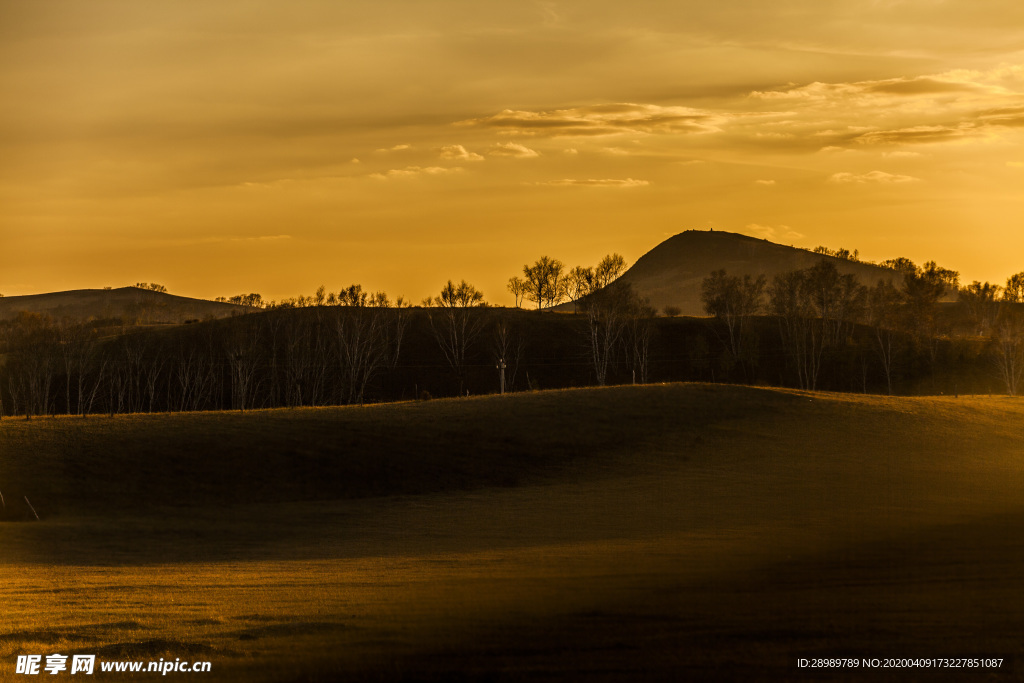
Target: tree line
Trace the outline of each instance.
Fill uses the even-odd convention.
[[[872,288],[860,283],[853,274],[840,274],[833,261],[823,260],[813,266],[781,273],[768,282],[767,277],[733,276],[718,269],[702,282],[701,298],[706,312],[722,322],[725,329],[726,364],[749,376],[757,364],[759,344],[750,322],[758,315],[774,318],[785,354],[791,383],[803,389],[817,389],[824,359],[849,354],[855,342],[854,332],[857,325],[870,328],[871,347],[884,373],[887,393],[893,393],[894,370],[904,357],[925,356],[933,366],[938,362],[938,352],[942,341],[971,339],[987,343],[991,364],[1009,395],[1016,395],[1022,387],[1024,367],[1024,272],[1008,278],[1005,287],[976,281],[960,287],[959,274],[932,261],[920,266],[903,257],[885,263],[901,275],[897,284],[881,278]],[[957,303],[951,307],[939,303],[948,292],[957,294]]]
[[[371,390],[374,400],[395,397],[395,376],[411,374],[397,371],[410,321],[419,323],[418,347],[431,344],[440,354],[450,381],[440,383],[448,393],[464,394],[468,389],[470,371],[482,367],[480,346],[485,344],[490,368],[501,368],[502,385],[513,389],[524,346],[523,334],[501,310],[487,306],[482,292],[467,281],[448,281],[436,296],[426,298],[416,310],[400,297],[392,301],[385,292],[368,292],[356,284],[334,293],[321,286],[314,295],[256,313],[161,330],[146,330],[55,318],[26,312],[0,325],[0,344],[4,354],[0,379],[0,415],[123,413],[168,410],[250,409],[255,407],[304,406],[363,403]],[[569,290],[559,262],[543,256],[533,267],[532,286],[542,302],[559,301]],[[605,285],[625,267],[622,257],[608,257],[595,269],[575,268]],[[598,284],[575,289],[577,297],[595,293]],[[262,301],[257,294],[241,300],[249,306]],[[603,298],[588,307],[596,311]],[[139,288],[158,290],[141,282]],[[601,384],[607,373],[600,370]]]
[[[593,266],[568,269],[556,259],[543,256],[509,280],[508,288],[517,298],[515,310],[488,306],[483,293],[466,280],[450,280],[418,306],[352,285],[334,293],[323,288],[292,303],[226,319],[160,329],[55,319],[27,312],[0,324],[0,415],[82,414],[314,406],[550,387],[675,380],[721,381],[777,384],[802,388],[894,392],[919,390],[928,379],[932,390],[984,390],[989,376],[997,379],[1008,394],[1019,393],[1024,369],[1024,272],[1009,278],[1005,286],[976,282],[960,287],[958,274],[931,262],[919,267],[905,258],[892,261],[901,278],[868,287],[837,271],[831,259],[771,279],[714,271],[701,285],[707,319],[661,317],[619,277],[626,260],[612,253]],[[517,310],[525,300],[543,309],[571,300],[573,313],[558,315]],[[939,301],[957,291],[957,305]]]

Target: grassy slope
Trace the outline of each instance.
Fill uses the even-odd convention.
[[[219,506],[231,503],[316,500],[419,493],[493,486],[509,486],[616,454],[649,441],[695,434],[732,416],[774,412],[795,398],[782,394],[693,387],[681,395],[679,387],[646,389],[606,389],[359,407],[181,414],[15,419],[3,420],[0,447],[8,455],[0,465],[0,490],[19,498],[27,494],[41,513],[58,517],[86,513],[135,513],[166,505]]]
[[[5,524],[0,597],[8,618],[0,633],[0,662],[33,650],[211,658],[221,675],[212,679],[335,680],[338,670],[372,679],[564,678],[583,670],[588,680],[678,679],[681,670],[699,679],[796,677],[796,657],[1021,654],[1019,577],[1024,566],[1024,439],[1020,428],[1024,405],[1010,399],[897,399],[800,393],[725,386],[675,385],[572,391],[361,408],[2,422],[0,426],[0,491],[27,491],[46,519],[42,524]]]

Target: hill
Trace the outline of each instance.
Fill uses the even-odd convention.
[[[881,279],[895,281],[901,276],[892,270],[871,264],[817,254],[806,250],[778,244],[762,239],[729,232],[688,230],[666,240],[638,259],[636,263],[620,277],[620,281],[630,283],[636,292],[649,299],[651,305],[660,311],[669,306],[679,307],[683,316],[704,316],[705,312],[700,298],[702,281],[715,270],[724,269],[731,275],[765,275],[770,282],[775,275],[791,270],[809,268],[824,259],[833,261],[841,274],[852,273],[865,285],[873,286]]]
[[[247,307],[232,304],[185,297],[133,287],[125,287],[114,289],[88,289],[30,295],[0,297],[0,320],[12,318],[22,312],[45,314],[57,319],[67,318],[77,320],[120,318],[129,321],[143,324],[164,323],[179,323],[189,320],[226,317],[251,310]]]
[[[986,680],[1021,679],[1020,575],[1024,564],[1024,513],[1020,468],[1022,403],[1008,398],[895,398],[808,393],[737,386],[678,384],[532,393],[363,407],[2,421],[0,479],[10,519],[24,512],[23,495],[39,509],[42,523],[2,522],[0,657],[47,652],[96,653],[98,660],[212,661],[215,680],[277,681],[794,680],[804,657],[999,657],[985,667]],[[906,681],[907,670],[872,670],[870,680]]]

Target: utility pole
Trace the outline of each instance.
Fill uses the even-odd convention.
[[[504,395],[505,391],[505,372],[507,365],[502,357],[496,367],[500,372],[500,394]]]

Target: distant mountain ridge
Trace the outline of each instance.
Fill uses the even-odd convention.
[[[784,272],[811,267],[823,260],[831,260],[841,274],[853,273],[863,285],[873,286],[880,280],[887,280],[899,286],[902,278],[900,273],[877,265],[829,256],[736,233],[717,231],[689,230],[667,239],[642,256],[618,280],[629,283],[637,293],[649,300],[651,305],[661,312],[667,307],[676,307],[686,316],[706,316],[701,299],[701,284],[713,271],[724,269],[729,275],[765,275],[770,284],[773,277]]]
[[[247,312],[254,309],[236,304],[185,297],[133,287],[123,287],[114,289],[86,289],[30,295],[0,297],[0,320],[13,318],[22,312],[45,314],[57,319],[64,318],[78,320],[120,318],[141,324],[174,323],[211,318],[221,318]]]

